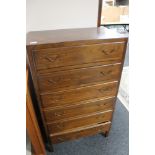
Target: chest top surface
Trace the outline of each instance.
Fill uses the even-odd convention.
[[[43,44],[56,43],[65,42],[80,41],[95,40],[112,39],[126,39],[128,38],[128,34],[126,33],[120,34],[122,33],[117,32],[117,30],[108,30],[107,28],[101,27],[98,28],[96,27],[92,28],[88,28],[70,29],[52,30],[41,31],[37,31],[29,32],[27,35],[27,46],[30,45],[36,45]]]

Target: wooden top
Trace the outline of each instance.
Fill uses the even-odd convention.
[[[124,38],[128,38],[128,33],[122,34],[120,33],[115,30],[110,30],[104,27],[96,27],[94,28],[87,28],[73,29],[69,29],[53,30],[39,31],[29,32],[27,35],[27,45],[35,45],[53,43],[66,42],[75,41],[90,40],[107,39]]]

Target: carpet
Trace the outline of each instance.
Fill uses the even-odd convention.
[[[108,137],[106,138],[100,134],[75,140],[54,145],[54,152],[51,153],[47,152],[47,155],[128,155],[129,153],[129,114],[125,107],[123,106],[119,100],[117,100],[115,113],[114,114],[112,127],[110,133]]]

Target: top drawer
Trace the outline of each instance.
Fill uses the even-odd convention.
[[[112,43],[107,43],[88,45],[78,46],[70,47],[52,48],[36,50],[32,51],[34,52],[34,58],[36,69],[39,70],[61,67],[71,66],[84,64],[100,62],[112,63],[113,62],[121,62],[125,45],[125,43],[124,42],[120,42],[114,43],[116,42],[110,42]]]

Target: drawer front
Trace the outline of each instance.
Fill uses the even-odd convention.
[[[98,112],[99,111],[112,110],[114,106],[114,104],[115,98],[111,98],[109,99],[105,99],[97,101],[89,102],[87,102],[83,104],[70,107],[56,109],[50,110],[51,109],[47,110],[44,110],[44,115],[47,122],[59,121],[60,120],[78,116],[85,114],[86,115],[92,113]]]
[[[98,133],[104,133],[108,131],[109,131],[111,123],[109,122],[101,124],[100,124],[93,126],[85,128],[78,130],[73,131],[69,133],[65,133],[58,135],[52,135],[51,133],[50,137],[51,135],[51,139],[52,143],[58,143],[70,140],[72,140],[86,136],[89,136],[94,135]]]
[[[76,89],[62,92],[53,93],[51,94],[41,95],[43,109],[44,108],[52,107],[61,106],[74,104],[81,101],[89,100],[97,98],[106,97],[110,97],[115,96],[117,92],[118,82],[112,82],[114,83],[109,83],[101,84],[93,86]]]
[[[85,86],[97,83],[98,82],[104,82],[117,81],[119,78],[120,73],[121,69],[121,65],[119,64],[116,65],[102,66],[80,69],[72,70],[54,73],[50,75],[42,76],[39,77],[38,80],[40,91],[44,93],[45,92],[53,92],[68,89],[74,88],[82,86]]]
[[[110,110],[108,111],[102,112],[89,115],[85,115],[75,118],[65,120],[61,121],[57,121],[52,123],[47,124],[49,132],[51,133],[55,133],[63,131],[70,129],[71,129],[84,126],[89,125],[101,123],[105,123],[106,122],[111,121],[112,116],[112,112],[114,111]]]
[[[107,43],[90,45],[78,46],[71,47],[57,48],[53,48],[37,50],[33,51],[35,64],[37,70],[47,69],[54,68],[59,68],[65,66],[71,66],[89,63],[106,61],[109,62],[107,61],[113,62],[113,61],[117,62],[121,62],[125,45],[125,43],[123,42],[117,43],[113,42],[111,43]]]

